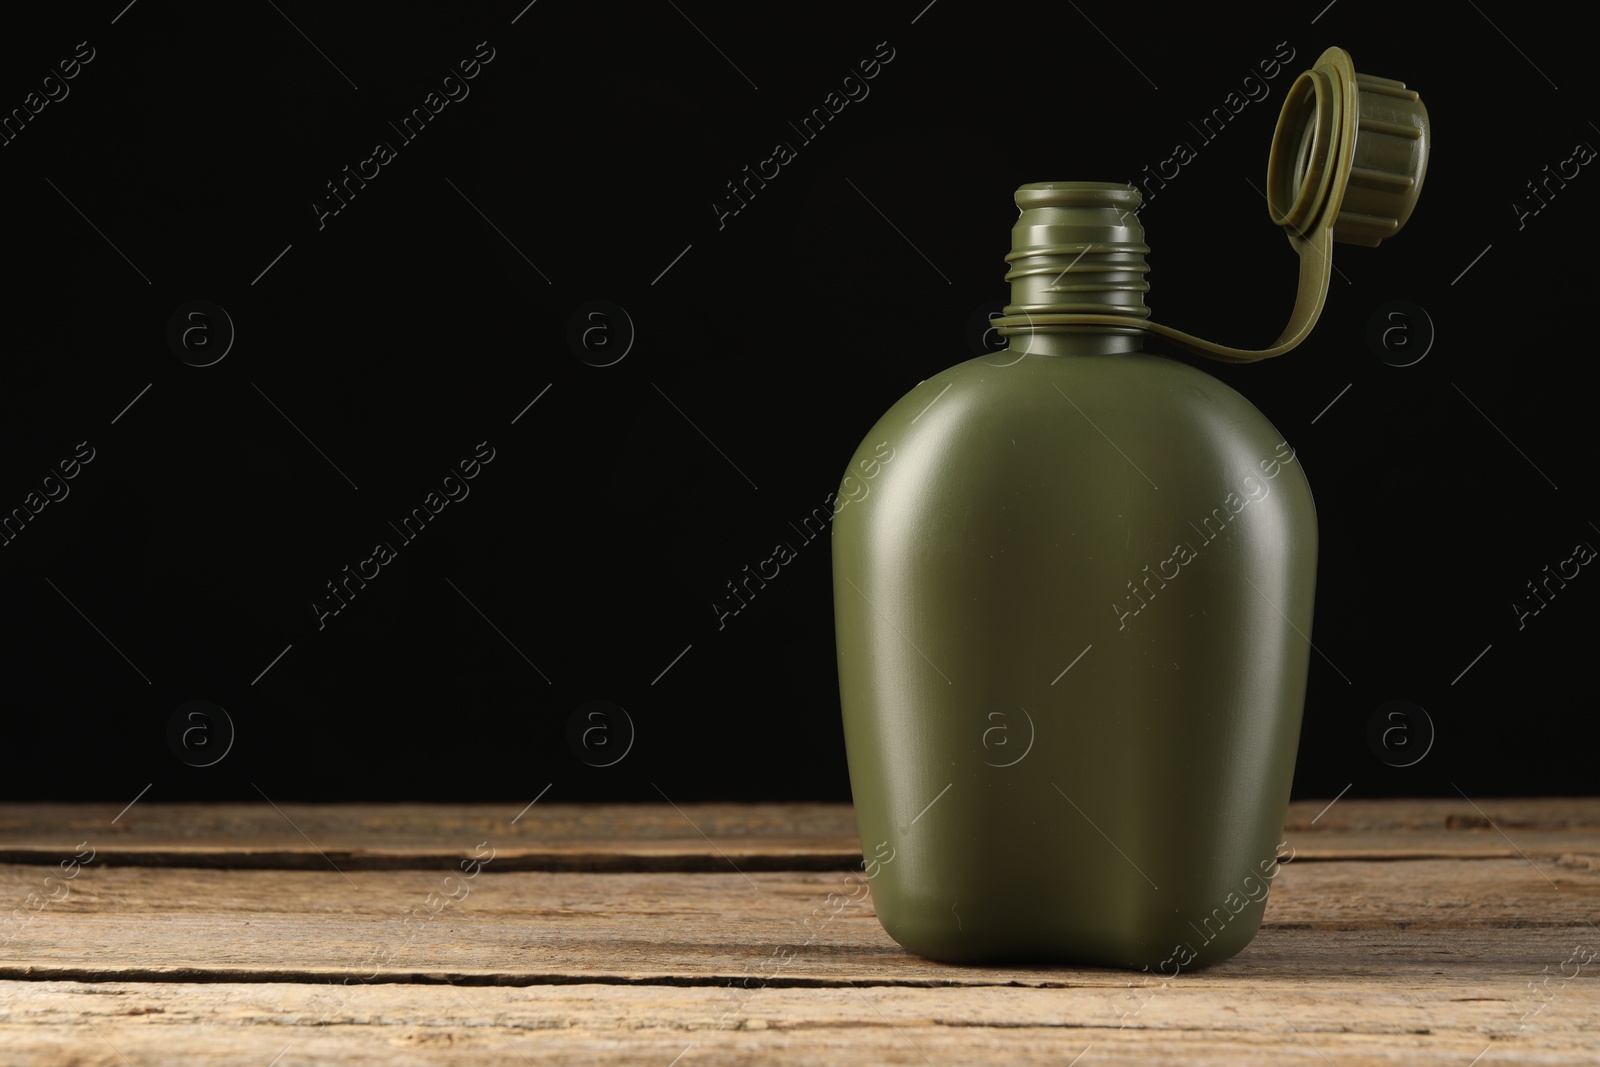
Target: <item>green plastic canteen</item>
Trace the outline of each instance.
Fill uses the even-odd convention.
[[[1299,290],[1287,327],[1271,347],[1247,352],[1151,322],[1139,190],[1122,183],[1048,182],[1019,187],[1008,274],[1012,301],[995,322],[1009,346],[931,375],[900,399],[861,441],[842,482],[833,524],[834,603],[842,713],[851,784],[874,908],[886,932],[910,951],[939,961],[1090,963],[1172,975],[1229,958],[1255,936],[1278,869],[1309,666],[1318,535],[1312,492],[1294,448],[1244,396],[1197,368],[1142,349],[1149,333],[1212,358],[1243,363],[1284,354],[1309,336],[1326,298],[1334,241],[1373,247],[1405,226],[1425,177],[1430,135],[1424,105],[1403,83],[1356,73],[1348,53],[1331,47],[1289,88],[1266,171],[1268,212],[1300,257]]]

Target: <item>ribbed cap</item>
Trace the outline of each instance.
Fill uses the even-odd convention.
[[[1348,53],[1332,47],[1292,85],[1279,118],[1268,167],[1267,186],[1269,212],[1274,222],[1307,235],[1331,203],[1338,204],[1331,235],[1335,241],[1372,247],[1401,230],[1415,206],[1426,171],[1429,147],[1428,114],[1417,93],[1398,81],[1356,73]]]
[[[1358,128],[1349,180],[1333,234],[1335,240],[1374,247],[1404,226],[1417,200],[1426,171],[1429,144],[1427,112],[1417,93],[1400,82],[1358,74]]]

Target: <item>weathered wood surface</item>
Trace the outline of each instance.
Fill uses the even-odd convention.
[[[117,804],[0,804],[0,863],[55,863],[82,841],[94,845],[99,864],[326,869],[329,859],[345,870],[443,867],[469,855],[479,842],[492,841],[500,870],[724,870],[724,855],[746,870],[823,870],[853,868],[862,856],[851,806],[843,804],[729,804],[572,805],[544,801],[520,811],[517,805],[312,805],[269,802],[207,805],[165,804],[145,799],[120,815]],[[1346,797],[1339,800],[1291,803],[1284,830],[1300,859],[1553,856],[1596,851],[1600,838],[1600,798],[1363,800]]]
[[[954,968],[906,954],[886,935],[867,903],[831,909],[828,894],[847,892],[840,872],[759,872],[740,874],[514,872],[491,875],[492,865],[474,879],[444,888],[445,872],[303,872],[124,867],[80,870],[64,900],[50,903],[19,928],[0,925],[0,977],[134,978],[341,978],[355,972],[408,982],[432,974],[495,982],[570,980],[739,980],[779,948],[806,946],[782,973],[784,981],[942,981],[958,983],[1105,981],[1068,968]],[[1540,967],[1562,944],[1585,935],[1600,950],[1600,933],[1584,922],[1600,912],[1600,869],[1494,859],[1285,863],[1273,883],[1263,932],[1234,965],[1259,975],[1369,974],[1375,948],[1405,944],[1408,957],[1383,963],[1423,979],[1435,945],[1455,956],[1486,949],[1477,939],[1493,937],[1492,966]],[[19,901],[41,888],[38,867],[0,866],[0,898]],[[442,891],[463,892],[464,899],[445,903]]]
[[[305,1064],[527,1066],[531,1064],[644,1064],[656,1067],[779,1063],[836,1067],[841,1064],[1120,1065],[1148,1064],[1439,1067],[1520,1063],[1593,1065],[1600,1040],[1593,990],[1563,989],[1538,1014],[1520,1019],[1525,1007],[1509,984],[1387,989],[1339,983],[1215,987],[1201,974],[1147,989],[882,988],[864,984],[816,989],[764,989],[740,1000],[727,990],[688,987],[583,985],[527,988],[395,985],[331,987],[300,984],[0,983],[0,1056],[7,1064],[112,1067],[166,1063],[234,1067],[298,1067]]]
[[[111,824],[118,806],[69,804],[0,805],[0,862],[54,862],[78,842],[91,842],[101,864],[328,869],[328,860],[346,870],[452,866],[484,841],[492,843],[500,870],[727,870],[724,855],[748,870],[849,869],[862,860],[852,807],[839,804],[674,805],[566,805],[541,802],[520,812],[517,805],[306,805],[263,801],[255,804],[181,805],[141,801]]]
[[[1295,856],[1274,879],[1263,931],[1242,954],[1210,970],[1167,979],[1076,967],[953,967],[911,957],[885,935],[866,902],[832,910],[827,902],[860,857],[849,807],[833,805],[535,806],[520,814],[514,807],[174,805],[104,805],[0,805],[0,964],[0,1064],[360,1063],[730,1063],[1048,1063],[1345,1064],[1600,1063],[1600,800],[1359,801],[1295,804],[1285,826]],[[464,858],[488,853],[495,855],[473,878],[444,882]],[[60,865],[84,841],[96,854],[63,881]]]

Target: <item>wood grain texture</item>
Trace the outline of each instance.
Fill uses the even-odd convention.
[[[0,940],[0,1065],[365,1064],[840,1064],[1111,1064],[1600,1064],[1600,800],[1360,801],[1292,805],[1284,836],[1294,855],[1273,881],[1263,930],[1243,953],[1209,970],[1170,978],[1083,967],[954,967],[912,957],[886,936],[867,902],[834,906],[860,856],[850,808],[837,805],[692,805],[491,807],[138,804],[121,815],[107,805],[0,805]],[[95,852],[92,861],[61,867],[82,843]]]
[[[1337,981],[1221,985],[1200,974],[1145,991],[1098,988],[887,988],[862,984],[827,989],[763,989],[730,1012],[727,991],[684,987],[579,985],[529,988],[373,985],[338,991],[305,984],[0,983],[0,1049],[6,1063],[36,1067],[198,1063],[223,1067],[294,1067],[318,1062],[362,1065],[471,1064],[477,1067],[612,1063],[681,1067],[701,1065],[977,1064],[1122,1065],[1161,1063],[1208,1065],[1414,1065],[1452,1067],[1514,1063],[1593,1065],[1600,1042],[1600,998],[1594,977],[1579,977],[1527,1021],[1509,984],[1409,986],[1403,994]]]
[[[93,844],[99,864],[326,870],[328,859],[346,871],[439,867],[471,855],[473,847],[486,839],[495,845],[500,870],[725,870],[724,855],[746,870],[840,870],[854,867],[862,858],[852,807],[842,804],[565,805],[544,800],[522,812],[518,805],[311,805],[284,803],[178,805],[143,799],[119,817],[118,804],[0,804],[0,862],[54,864],[82,841]],[[1600,798],[1367,801],[1348,797],[1336,801],[1299,801],[1290,805],[1285,831],[1303,861],[1326,858],[1501,857],[1600,854]]]
[[[782,974],[783,981],[942,981],[966,984],[1073,981],[1076,969],[951,967],[910,956],[887,936],[866,902],[832,910],[827,897],[846,893],[841,872],[663,873],[492,872],[492,864],[466,885],[464,900],[424,902],[443,887],[448,872],[251,871],[168,868],[84,868],[70,884],[70,895],[35,912],[0,952],[0,977],[36,976],[104,980],[150,978],[340,979],[354,972],[407,982],[435,974],[489,982],[740,980],[780,948],[798,951]],[[1495,966],[1538,968],[1559,945],[1585,932],[1600,949],[1600,933],[1586,922],[1600,911],[1600,870],[1548,861],[1462,860],[1292,862],[1282,866],[1267,899],[1266,928],[1233,965],[1280,977],[1331,966],[1368,974],[1373,946],[1402,945],[1414,953],[1433,943],[1461,953],[1486,938],[1496,947]],[[0,899],[21,900],[41,884],[38,867],[0,866]],[[1415,970],[1411,962],[1389,960],[1384,967]],[[1529,936],[1546,929],[1556,940]]]
[[[836,804],[564,805],[541,802],[523,811],[516,805],[312,805],[285,803],[182,805],[141,801],[114,823],[116,805],[50,804],[0,804],[0,863],[54,863],[81,841],[93,844],[100,864],[327,870],[329,860],[344,870],[393,870],[447,866],[472,855],[479,842],[492,842],[500,870],[726,870],[725,856],[753,870],[845,869],[859,865],[861,855],[852,806]]]

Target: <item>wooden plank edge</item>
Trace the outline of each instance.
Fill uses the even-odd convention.
[[[501,849],[485,872],[628,873],[719,873],[734,868],[744,872],[843,871],[860,869],[863,852],[852,849],[721,848],[720,853],[700,851],[687,841],[682,848],[638,847],[620,843],[611,847]],[[469,850],[406,850],[219,847],[203,845],[185,847],[120,845],[97,850],[93,863],[97,866],[263,870],[328,870],[330,862],[343,871],[449,870],[475,855]],[[1570,841],[1550,846],[1409,847],[1405,846],[1346,848],[1331,843],[1295,844],[1293,862],[1402,862],[1428,860],[1546,859],[1574,869],[1600,869],[1600,841],[1598,837],[1591,850],[1574,850]],[[70,851],[42,847],[0,848],[0,864],[23,866],[56,866]]]
[[[811,851],[723,848],[722,854],[697,850],[686,841],[684,849],[617,847],[569,849],[501,849],[483,869],[486,873],[540,871],[570,873],[727,873],[731,861],[740,871],[755,872],[859,870],[864,858],[859,849],[822,849]],[[391,851],[294,848],[140,847],[117,846],[97,850],[93,861],[95,866],[118,866],[269,870],[328,870],[330,861],[342,871],[385,871],[453,869],[462,861],[476,858],[471,849]],[[0,848],[0,864],[54,866],[64,858],[61,850],[40,848]]]

